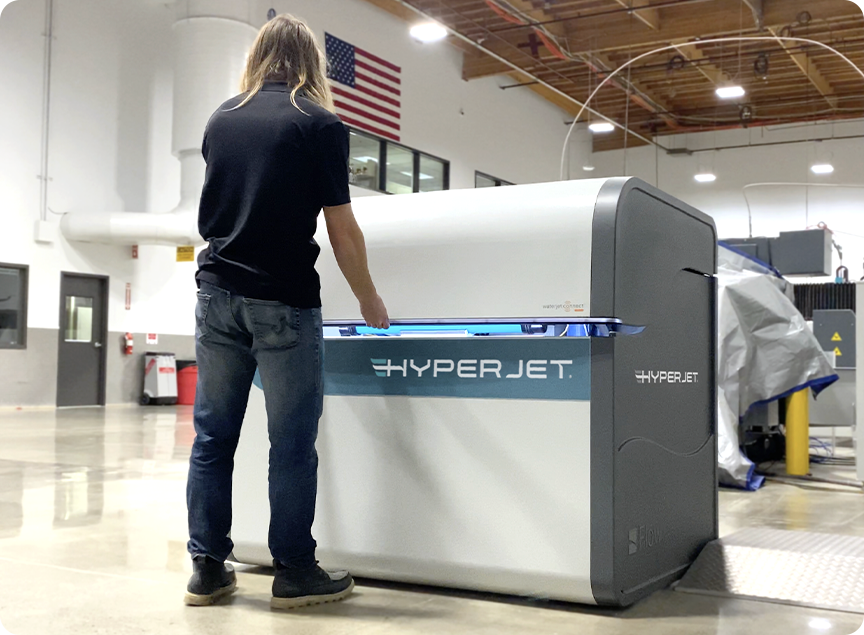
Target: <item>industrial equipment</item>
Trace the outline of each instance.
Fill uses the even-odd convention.
[[[147,352],[144,356],[144,383],[142,395],[140,401],[141,405],[172,405],[177,403],[177,381],[175,357],[173,353]]]
[[[338,270],[322,228],[319,234],[325,327],[324,410],[318,442],[320,460],[318,506],[314,530],[322,566],[347,568],[358,576],[597,604],[625,606],[681,577],[703,546],[717,537],[717,466],[715,357],[716,235],[711,218],[637,179],[617,178],[360,199],[354,208],[366,236],[371,271],[395,325],[385,333],[364,328],[357,304]],[[266,412],[260,382],[255,380],[235,461],[233,555],[240,562],[269,564]]]
[[[724,239],[723,242],[775,268],[780,274],[790,276],[800,275],[813,276],[831,275],[834,271],[832,267],[832,233],[827,229],[822,228],[809,230],[782,232],[776,237],[757,237]]]

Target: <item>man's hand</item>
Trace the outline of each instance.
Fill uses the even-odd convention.
[[[389,328],[390,324],[388,313],[383,301],[376,293],[374,296],[360,302],[360,309],[363,317],[369,327],[380,329],[385,329]]]
[[[373,328],[386,329],[390,323],[386,307],[377,292],[369,274],[364,237],[356,221],[350,203],[336,207],[324,207],[324,214],[329,236],[336,260],[351,289],[360,304],[361,313],[368,326]]]

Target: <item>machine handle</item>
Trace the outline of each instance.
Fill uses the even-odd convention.
[[[100,348],[102,347],[102,343],[100,342],[95,342],[94,345],[95,348]]]

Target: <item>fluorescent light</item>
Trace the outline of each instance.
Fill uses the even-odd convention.
[[[421,42],[428,43],[439,41],[447,37],[448,33],[446,29],[439,24],[432,22],[413,25],[410,30],[410,35]]]
[[[713,182],[717,179],[715,174],[711,173],[704,172],[704,173],[695,174],[694,178],[697,182],[704,183],[708,183]]]
[[[615,131],[615,127],[612,123],[606,122],[597,122],[589,125],[589,129],[594,133],[607,133]]]
[[[823,175],[826,174],[830,174],[834,172],[834,168],[832,164],[828,163],[823,163],[819,164],[815,164],[811,166],[811,171],[815,174]]]
[[[747,93],[742,86],[735,86],[729,86],[717,87],[716,92],[717,96],[722,99],[732,99],[742,97]]]

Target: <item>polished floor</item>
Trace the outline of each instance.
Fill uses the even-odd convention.
[[[185,470],[193,434],[189,408],[112,407],[104,409],[37,410],[0,410],[0,622],[12,635],[52,635],[157,633],[161,635],[195,633],[211,635],[275,633],[338,635],[475,633],[493,635],[566,634],[731,634],[791,635],[810,633],[848,635],[861,627],[862,616],[753,602],[661,592],[625,612],[512,600],[499,597],[366,583],[344,603],[289,613],[269,610],[270,577],[265,569],[240,568],[238,594],[227,604],[208,608],[183,607],[181,599],[190,568],[185,551]],[[864,535],[864,501],[861,494],[838,488],[805,488],[772,482],[757,493],[721,491],[721,534],[752,526]]]

